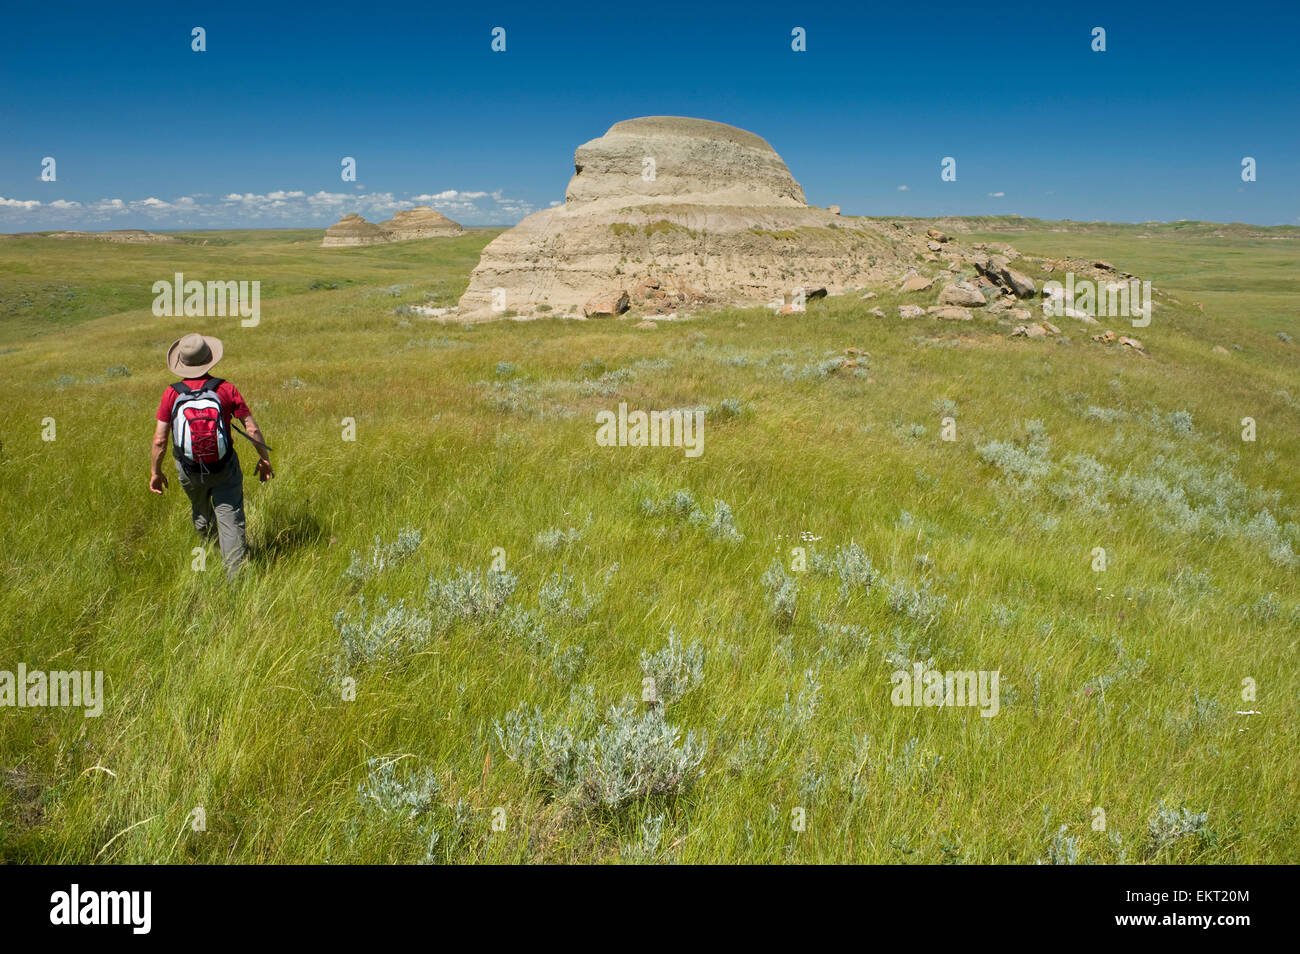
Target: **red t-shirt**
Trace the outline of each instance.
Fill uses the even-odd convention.
[[[237,388],[231,382],[224,381],[215,389],[221,404],[225,426],[229,428],[231,417],[237,417],[241,420],[251,415],[251,411]],[[172,411],[177,394],[173,388],[168,386],[163,394],[156,417],[158,421],[171,423]],[[193,389],[198,389],[210,375],[206,375],[202,378],[185,379],[184,384]]]

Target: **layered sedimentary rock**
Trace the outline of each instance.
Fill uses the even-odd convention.
[[[321,247],[365,246],[385,243],[391,241],[390,235],[376,224],[368,222],[358,214],[347,214],[337,223],[327,229]]]
[[[321,247],[367,246],[409,240],[461,235],[465,232],[462,226],[427,206],[418,206],[412,209],[397,212],[392,219],[377,224],[369,222],[358,214],[345,215],[339,222],[327,229]]]
[[[778,154],[759,136],[721,123],[681,117],[648,117],[615,123],[606,134],[579,147],[575,153],[575,172],[566,192],[566,203],[604,202],[618,208],[637,200],[739,207],[758,206],[805,208],[805,195]]]
[[[777,153],[759,136],[721,123],[680,117],[648,117],[616,123],[605,135],[578,147],[564,205],[532,214],[486,246],[459,306],[459,318],[469,320],[538,313],[583,314],[608,314],[603,302],[627,292],[634,306],[651,314],[706,303],[749,303],[798,300],[800,289],[826,288],[832,293],[876,279],[896,277],[923,247],[910,232],[808,206],[803,191]]]
[[[397,212],[393,218],[379,224],[379,228],[389,233],[391,241],[402,241],[463,234],[464,230],[462,226],[428,206],[418,206],[411,209]]]

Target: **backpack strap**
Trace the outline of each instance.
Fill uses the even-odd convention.
[[[200,393],[206,391],[216,391],[221,385],[225,383],[224,379],[209,377],[204,380],[202,385],[196,389],[190,387],[182,380],[172,384],[169,386],[179,394],[186,395]]]

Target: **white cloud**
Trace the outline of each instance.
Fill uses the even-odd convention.
[[[989,197],[1004,197],[1007,193],[1000,191],[996,192],[987,193]]]
[[[412,201],[419,203],[428,203],[438,201],[473,200],[487,197],[489,193],[480,191],[476,192],[467,192],[455,190],[446,190],[440,193],[415,196]],[[500,192],[490,193],[494,196],[500,196]]]
[[[175,228],[197,227],[214,228],[327,226],[348,213],[358,213],[374,223],[391,217],[396,211],[426,204],[465,224],[511,224],[536,210],[529,201],[507,196],[502,190],[480,191],[450,189],[408,196],[385,192],[360,194],[278,189],[265,192],[230,192],[217,197],[202,192],[169,199],[153,196],[129,200],[108,197],[87,201],[59,200],[44,204],[39,200],[0,197],[0,229],[21,225],[27,228],[60,227],[64,228],[129,227],[138,224],[142,227]]]
[[[907,185],[901,185],[897,187],[897,191],[910,191],[910,187]]]
[[[342,193],[328,193],[322,190],[306,198],[308,205],[313,207],[336,206],[344,203],[353,201],[353,196]]]
[[[427,205],[454,218],[461,216],[470,222],[477,221],[487,224],[499,224],[503,222],[516,221],[536,210],[534,205],[523,200],[506,197],[501,189],[490,192],[478,191],[445,190],[441,192],[417,195],[410,199],[411,203]],[[487,208],[477,200],[492,199],[493,207]]]

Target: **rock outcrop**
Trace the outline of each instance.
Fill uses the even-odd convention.
[[[390,236],[376,224],[368,222],[358,214],[347,214],[337,223],[327,229],[321,247],[367,246],[385,243],[391,241]]]
[[[180,239],[147,231],[130,229],[98,232],[67,230],[50,233],[47,238],[64,240],[71,239],[80,239],[102,241],[118,244],[183,244]]]
[[[428,206],[418,206],[411,209],[397,212],[391,219],[379,224],[379,228],[388,232],[391,236],[390,241],[403,241],[436,237],[461,235],[465,231],[462,226]]]
[[[465,231],[462,226],[427,206],[419,206],[412,209],[397,212],[392,219],[377,224],[369,222],[358,214],[346,214],[339,222],[327,229],[321,247],[331,247],[368,246],[408,240],[461,235]]]
[[[459,320],[486,320],[506,314],[519,317],[546,314],[581,316],[586,303],[628,294],[637,313],[662,313],[707,304],[765,304],[797,298],[800,290],[827,288],[833,294],[877,280],[899,280],[927,241],[903,227],[842,215],[806,205],[804,193],[778,154],[758,135],[708,120],[659,116],[618,122],[603,136],[578,147],[564,205],[530,215],[486,246],[459,306]]]

